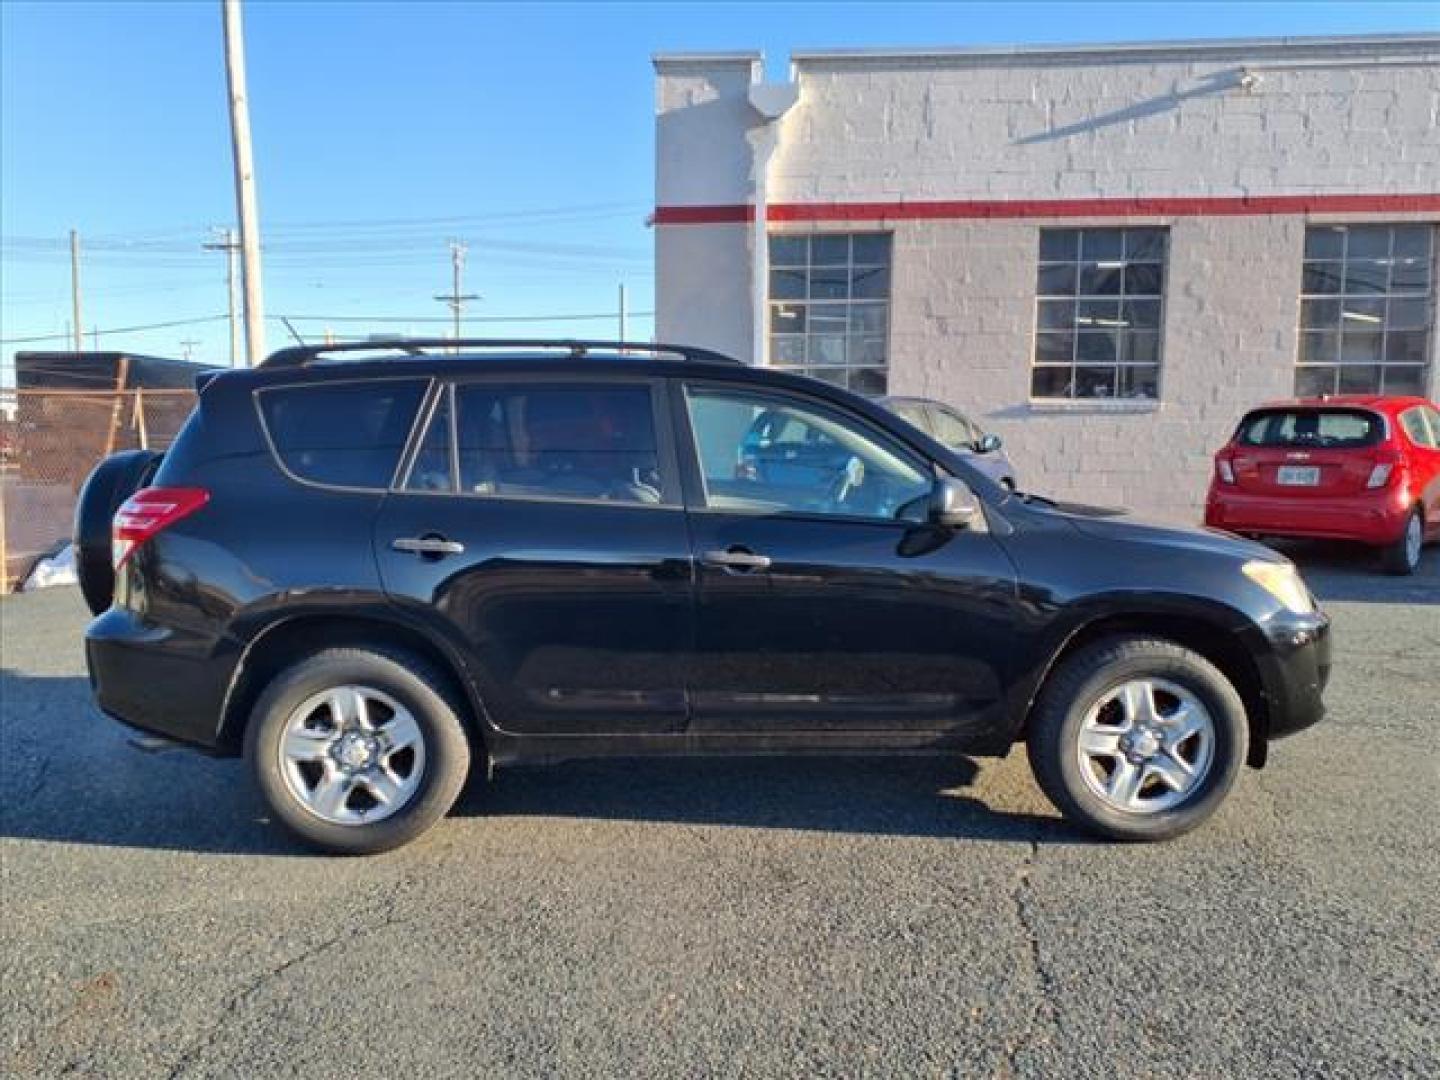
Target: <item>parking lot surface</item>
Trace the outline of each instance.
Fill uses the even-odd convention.
[[[603,762],[501,772],[492,784],[475,783],[454,815],[415,846],[370,860],[310,856],[268,822],[244,765],[179,751],[147,752],[90,705],[79,638],[86,616],[73,588],[4,599],[0,827],[3,891],[0,1073],[7,1075],[591,1075],[1328,1076],[1440,1074],[1439,857],[1434,840],[1440,800],[1440,551],[1430,550],[1417,578],[1386,579],[1346,552],[1310,546],[1293,552],[1336,620],[1336,665],[1324,724],[1276,745],[1266,770],[1247,773],[1211,825],[1175,843],[1143,847],[1094,844],[1062,824],[1031,781],[1022,751],[1003,761],[909,758]]]

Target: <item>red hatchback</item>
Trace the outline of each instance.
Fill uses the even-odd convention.
[[[1386,570],[1407,575],[1417,569],[1423,543],[1440,538],[1440,410],[1424,398],[1352,395],[1271,403],[1247,413],[1229,442],[1217,453],[1206,506],[1205,524],[1242,534],[1354,540],[1382,549]]]

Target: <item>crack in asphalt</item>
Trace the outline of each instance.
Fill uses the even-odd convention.
[[[1007,1063],[1012,1074],[1019,1073],[1019,1055],[1030,1043],[1038,1026],[1043,1026],[1058,1034],[1061,1026],[1055,999],[1055,981],[1042,956],[1038,930],[1032,910],[1033,897],[1032,876],[1040,851],[1040,826],[1030,840],[1027,852],[1021,864],[1012,896],[1016,919],[1022,931],[1028,963],[1039,991],[1038,1001],[1023,1026],[1020,1040],[1007,1046]]]

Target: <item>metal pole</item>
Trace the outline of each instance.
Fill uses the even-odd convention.
[[[619,286],[619,321],[618,325],[619,341],[623,342],[627,341],[627,300],[626,285],[622,282]]]
[[[225,52],[236,191],[243,273],[243,292],[247,359],[250,366],[258,366],[264,355],[264,319],[261,275],[259,225],[249,118],[240,0],[222,0]]]
[[[457,342],[461,336],[461,281],[464,253],[464,246],[458,243],[452,243],[451,247],[452,257],[452,286],[453,308],[453,336]]]
[[[238,238],[234,230],[230,228],[221,229],[217,227],[211,231],[219,234],[222,239],[202,244],[204,250],[224,252],[226,257],[226,277],[230,339],[230,364],[232,368],[238,365],[241,351],[241,341],[239,315],[240,306],[237,289],[239,283],[238,260],[240,249]]]
[[[74,349],[77,353],[83,351],[83,325],[81,314],[80,248],[78,231],[73,228],[70,232],[70,245],[72,280],[72,321]]]

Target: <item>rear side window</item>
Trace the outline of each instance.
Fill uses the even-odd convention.
[[[385,490],[389,487],[426,387],[426,380],[381,380],[373,382],[286,387],[262,391],[259,398],[265,428],[283,466],[294,475],[309,482],[354,488]]]
[[[640,505],[678,502],[678,496],[662,469],[651,387],[647,384],[597,384],[488,382],[455,385],[437,410],[422,441],[406,487],[412,490],[451,491],[478,496],[615,502]],[[449,451],[453,426],[454,452]]]
[[[1399,418],[1402,425],[1413,442],[1417,445],[1429,448],[1435,448],[1440,437],[1440,428],[1432,429],[1438,414],[1424,408],[1416,407],[1401,414]],[[1427,412],[1430,418],[1427,423]]]
[[[1238,440],[1242,445],[1258,447],[1361,448],[1377,444],[1383,436],[1383,425],[1376,414],[1358,410],[1293,409],[1268,411],[1248,416],[1241,424]]]

